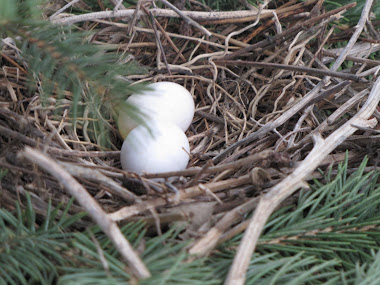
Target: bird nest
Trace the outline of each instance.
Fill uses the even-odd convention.
[[[380,84],[377,78],[380,62],[373,59],[380,49],[379,36],[365,8],[358,24],[352,28],[341,25],[338,30],[334,25],[354,3],[328,12],[324,11],[318,0],[297,3],[291,1],[282,5],[255,8],[248,5],[245,11],[215,12],[200,2],[190,0],[187,6],[156,8],[149,2],[142,2],[136,7],[78,15],[62,14],[54,15],[49,19],[56,24],[76,25],[85,30],[97,30],[88,41],[109,51],[129,54],[128,60],[146,68],[145,74],[133,74],[123,78],[134,84],[144,82],[173,81],[191,91],[196,107],[194,119],[186,133],[191,147],[188,169],[167,173],[136,174],[122,170],[119,157],[122,142],[113,119],[107,120],[112,138],[112,147],[107,150],[85,135],[85,123],[92,118],[78,118],[74,128],[67,108],[55,112],[56,97],[48,98],[48,108],[37,93],[27,93],[28,66],[13,45],[4,41],[1,54],[0,109],[0,166],[4,175],[1,181],[1,207],[13,209],[15,200],[21,201],[29,191],[37,214],[45,215],[50,199],[55,206],[76,196],[77,201],[70,209],[70,215],[85,210],[102,227],[143,219],[148,226],[160,233],[166,226],[176,222],[187,222],[188,226],[181,238],[196,238],[189,252],[204,255],[220,243],[246,230],[250,223],[243,218],[257,207],[254,219],[261,215],[264,220],[277,208],[288,201],[296,190],[307,185],[306,181],[322,175],[316,169],[325,169],[348,159],[350,171],[356,169],[367,154],[369,160],[367,170],[375,168],[378,162],[377,105],[380,98]],[[143,277],[145,272],[136,263],[135,271]],[[116,239],[117,234],[109,227],[107,234]],[[78,226],[86,226],[90,221],[82,220]],[[72,98],[68,95],[65,102],[70,106]],[[94,207],[89,209],[85,199]]]

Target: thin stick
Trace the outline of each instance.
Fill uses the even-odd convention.
[[[288,197],[301,187],[308,187],[305,180],[324,159],[326,156],[351,135],[360,127],[369,127],[373,128],[378,123],[375,118],[368,120],[376,108],[380,100],[380,76],[375,83],[369,96],[366,102],[358,113],[327,138],[323,139],[320,134],[313,137],[315,145],[309,154],[290,175],[274,187],[260,199],[258,206],[248,226],[228,274],[225,285],[240,285],[244,284],[246,272],[253,252],[266,222],[277,206]],[[365,25],[373,0],[367,0],[362,12],[361,17],[354,33],[342,54],[335,63],[332,69],[337,69],[359,36]]]
[[[58,164],[51,158],[39,151],[25,146],[25,150],[20,154],[32,162],[35,163],[47,172],[54,176],[64,187],[69,194],[75,197],[78,202],[88,213],[92,218],[107,235],[111,240],[122,256],[132,269],[137,278],[149,278],[151,275],[145,265],[121,232],[116,223],[111,220],[103,210],[101,207],[85,189],[82,185],[77,182],[63,167]]]
[[[216,166],[212,166],[208,167],[201,172],[207,174],[220,172],[231,169],[237,169],[242,167],[246,165],[253,165],[258,162],[269,158],[275,154],[272,150],[266,150],[259,153],[255,154],[249,156],[232,162],[221,164]],[[168,172],[164,173],[150,174],[145,174],[141,176],[148,178],[164,178],[176,176],[191,176],[196,175],[203,169],[199,167],[193,167],[195,168],[184,169],[186,170]]]
[[[123,220],[135,215],[151,209],[157,207],[174,203],[196,196],[204,193],[204,190],[203,190],[197,186],[193,186],[179,191],[176,193],[169,195],[165,198],[157,198],[146,201],[142,203],[126,207],[114,212],[107,215],[114,221],[118,221]],[[237,187],[244,184],[248,183],[251,179],[249,175],[244,175],[237,178],[233,178],[228,180],[209,183],[202,185],[214,192],[220,191],[229,188]]]
[[[244,214],[253,210],[257,206],[258,202],[258,197],[255,197],[246,202],[230,211],[213,227],[200,239],[193,244],[189,251],[190,254],[203,255],[201,256],[208,254],[217,244],[219,240],[222,235],[230,226],[243,218]]]
[[[121,186],[112,179],[106,176],[99,171],[95,169],[88,168],[70,163],[63,162],[59,162],[60,165],[63,166],[66,171],[73,176],[88,179],[92,181],[95,181],[101,185],[108,187],[108,191],[113,194],[122,198],[127,202],[132,203],[136,202],[140,202],[140,198],[133,193],[126,189]]]
[[[219,162],[230,153],[240,146],[247,144],[255,140],[259,137],[275,129],[283,124],[287,121],[296,113],[307,106],[316,96],[319,96],[318,93],[322,88],[329,80],[330,76],[326,76],[306,95],[302,100],[298,102],[291,108],[285,112],[273,122],[269,122],[257,131],[251,134],[247,137],[235,143],[228,147],[221,153],[217,156],[212,159],[215,164]],[[365,22],[363,22],[361,28],[358,28],[351,38],[344,50],[336,61],[330,71],[336,71],[345,59],[345,57],[356,41],[359,36],[364,26]],[[340,7],[341,8],[351,5],[351,4],[355,7],[356,3],[352,3],[348,5]],[[295,27],[293,27],[282,34],[283,35]],[[329,14],[331,11],[325,14]],[[306,24],[307,21],[302,24]],[[359,29],[361,31],[357,33]],[[367,12],[369,13],[369,9]]]
[[[326,70],[313,68],[299,66],[289,65],[273,63],[257,62],[237,60],[216,60],[213,62],[227,65],[246,66],[254,66],[268,68],[276,69],[280,69],[292,71],[305,72],[305,73],[319,75],[335,77],[355,81],[359,81],[361,78],[353,74],[349,74],[330,70]]]
[[[369,66],[380,66],[380,61],[378,60],[371,60],[366,58],[362,58],[348,55],[346,58],[346,60],[365,64]],[[322,52],[324,56],[329,56],[334,58],[338,58],[339,55],[329,50],[323,49]]]
[[[380,79],[379,77],[366,103],[358,113],[341,127],[324,140],[321,136],[314,136],[315,146],[309,154],[293,172],[261,198],[253,216],[245,233],[225,283],[227,285],[235,285],[244,284],[245,274],[252,254],[262,231],[268,218],[279,204],[301,187],[309,187],[304,181],[325,158],[325,157],[358,129],[353,124],[363,127],[374,127],[377,123],[376,119],[367,120],[371,116],[380,100]]]
[[[200,30],[202,32],[208,36],[211,36],[211,32],[207,30],[207,29],[196,22],[186,15],[176,7],[172,4],[165,0],[160,0],[163,4],[171,9],[175,12],[183,19],[189,24]]]
[[[115,158],[120,157],[120,151],[88,151],[70,150],[66,150],[51,146],[46,145],[42,145],[46,148],[48,153],[57,155],[81,157],[108,157]],[[0,133],[6,135],[11,138],[19,141],[23,143],[34,147],[38,145],[37,141],[31,138],[26,136],[19,132],[14,131],[0,125]]]
[[[118,0],[118,1],[115,6],[114,8],[114,12],[115,11],[119,10],[119,8],[125,9],[125,8],[122,4],[123,0]],[[114,3],[116,2],[114,1],[113,1]]]
[[[76,3],[80,1],[81,0],[72,0],[71,2],[67,4],[63,7],[57,11],[52,15],[48,18],[51,20],[55,18],[54,17],[61,13]]]
[[[212,163],[212,161],[208,160],[205,164],[193,178],[187,185],[187,187],[190,187],[196,185],[202,176],[203,175],[204,175],[208,168],[211,167]]]
[[[279,17],[283,14],[290,13],[290,11],[296,11],[299,13],[305,12],[304,8],[313,4],[319,0],[309,0],[304,2],[303,2],[290,6],[285,7],[283,6],[278,8],[274,10],[270,9],[269,10],[267,9],[263,10],[261,15],[260,16],[261,20],[271,18],[273,17],[273,13],[276,13]],[[234,24],[248,22],[252,22],[257,20],[257,14],[254,16],[240,17],[236,18],[214,19],[199,21],[203,24],[215,25],[218,24]],[[258,10],[256,7],[254,10],[249,9],[251,10],[249,11],[256,11],[256,14]],[[267,11],[272,11],[268,14]],[[295,3],[290,3],[293,4]]]
[[[170,70],[169,65],[167,61],[166,55],[160,39],[156,25],[156,21],[152,13],[149,12],[150,18],[151,16],[151,21],[154,32],[156,39],[156,41],[159,47],[158,49],[162,56],[165,64],[168,71],[169,75],[172,75]],[[144,10],[146,9],[143,6]]]
[[[112,18],[126,18],[131,19],[135,13],[135,9],[126,9],[128,10],[108,11],[104,11],[72,16],[67,17],[63,18],[56,18],[51,20],[54,24],[69,25],[79,22],[88,21],[99,19]],[[193,19],[201,21],[202,20],[208,20],[233,19],[245,18],[250,21],[249,17],[254,17],[255,19],[257,15],[257,11],[252,10],[248,11],[243,11],[214,12],[211,12],[181,11],[182,14],[192,18]],[[156,8],[147,10],[152,13],[155,17],[162,17],[179,18],[179,16],[176,12],[166,9],[159,9]],[[271,17],[274,10],[263,10],[262,13],[267,17]],[[142,11],[139,11],[137,16],[139,17],[144,15]]]
[[[123,0],[110,0],[111,3],[115,6],[114,10],[119,10],[124,9],[122,10],[126,9],[124,5],[122,4]]]
[[[285,40],[289,38],[300,30],[307,26],[315,23],[321,20],[342,12],[348,9],[356,6],[356,2],[354,2],[330,11],[319,16],[315,17],[303,22],[296,24],[282,33],[275,35],[277,36],[269,37],[262,41],[249,46],[239,50],[233,53],[226,56],[225,59],[231,59],[235,58],[252,51],[260,48],[263,49],[272,44],[281,43]]]

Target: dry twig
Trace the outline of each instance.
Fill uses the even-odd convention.
[[[78,202],[87,212],[92,218],[107,235],[111,240],[122,256],[127,262],[138,278],[146,278],[150,277],[150,273],[130,244],[121,232],[116,223],[111,220],[96,201],[92,197],[67,171],[43,153],[27,146],[21,154],[26,158],[39,166],[47,172],[54,176],[64,187],[69,194],[76,198]]]
[[[244,284],[246,269],[259,237],[267,220],[277,206],[299,188],[308,186],[304,181],[324,159],[327,155],[358,129],[358,127],[374,127],[377,123],[376,119],[367,120],[374,111],[380,100],[380,78],[378,78],[366,103],[359,111],[356,115],[328,137],[324,140],[321,136],[315,135],[314,138],[315,145],[310,153],[298,167],[288,176],[282,181],[274,187],[270,189],[268,193],[261,197],[258,205],[245,233],[236,255],[225,284]]]
[[[109,18],[132,18],[135,12],[132,8],[127,10],[109,11],[98,12],[66,17],[53,19],[51,21],[56,24],[66,25],[70,25],[76,23],[86,21]],[[194,20],[200,21],[204,20],[208,20],[235,19],[243,18],[247,21],[253,20],[251,19],[256,17],[258,11],[242,11],[220,12],[203,12],[185,11],[181,11],[182,14]],[[154,8],[148,10],[156,17],[161,17],[178,18],[180,17],[176,12],[171,10],[165,9]],[[272,15],[272,10],[263,10],[262,13],[264,13],[267,17]],[[137,17],[144,16],[140,10]]]
[[[356,115],[325,139],[322,138],[320,134],[314,134],[314,140],[315,144],[311,152],[295,170],[281,182],[271,189],[268,193],[261,197],[258,205],[246,231],[243,238],[228,274],[225,284],[237,285],[244,284],[246,271],[252,254],[262,231],[267,220],[277,206],[286,198],[296,191],[299,187],[308,187],[305,181],[306,177],[311,174],[314,170],[325,157],[358,129],[357,126],[364,127],[373,127],[378,123],[375,118],[368,120],[376,108],[380,101],[380,78],[378,78],[364,106],[358,111]],[[336,70],[356,41],[360,34],[368,18],[372,0],[367,0],[355,32],[351,38],[344,51],[335,63],[332,69]]]

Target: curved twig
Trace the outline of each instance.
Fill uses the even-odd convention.
[[[88,213],[92,218],[107,235],[111,240],[122,256],[127,262],[138,278],[147,278],[151,276],[150,272],[124,236],[114,221],[105,213],[101,207],[85,189],[82,185],[77,182],[65,169],[45,154],[38,150],[26,147],[22,155],[29,160],[39,166],[47,172],[54,176],[65,188],[68,193],[76,198],[78,202]]]
[[[309,154],[289,176],[272,188],[268,193],[261,197],[259,203],[244,235],[234,259],[233,264],[230,268],[225,284],[228,285],[237,285],[244,284],[246,272],[252,254],[267,220],[279,204],[301,187],[308,187],[305,180],[324,159],[325,157],[358,129],[358,127],[369,127],[373,128],[378,122],[375,118],[368,120],[376,109],[380,99],[380,76],[376,81],[366,102],[356,115],[325,139],[323,139],[319,133],[313,136],[315,144],[312,150]],[[343,61],[362,31],[367,20],[373,0],[367,0],[362,13],[361,17],[354,33],[342,54],[335,63],[332,69],[336,70]]]

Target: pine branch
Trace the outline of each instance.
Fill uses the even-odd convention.
[[[144,117],[135,108],[125,102],[127,96],[141,89],[141,86],[132,86],[122,78],[128,75],[136,73],[140,74],[147,71],[132,62],[125,64],[118,63],[123,61],[123,57],[115,53],[106,53],[99,47],[89,42],[93,33],[77,31],[70,27],[61,27],[31,16],[42,12],[35,8],[31,9],[28,5],[35,5],[34,1],[5,1],[0,4],[0,10],[4,11],[8,10],[13,11],[1,18],[0,33],[15,40],[20,50],[20,64],[26,67],[29,80],[30,92],[38,88],[44,106],[49,106],[54,102],[55,115],[66,108],[68,99],[71,103],[71,114],[74,125],[82,129],[84,138],[88,141],[94,141],[103,146],[110,145],[108,132],[111,128],[108,122],[122,110],[141,121]]]
[[[325,174],[325,182],[315,181],[311,188],[302,190],[295,205],[285,207],[275,212],[265,227],[264,234],[259,240],[256,253],[252,257],[247,273],[247,284],[267,284],[275,281],[279,284],[360,284],[355,280],[377,280],[377,272],[371,268],[379,268],[378,261],[380,248],[378,244],[380,219],[379,211],[380,207],[380,188],[378,182],[379,172],[364,173],[367,159],[365,159],[357,171],[348,175],[348,161],[339,166],[337,174],[333,177],[331,170]],[[240,243],[241,236],[219,246],[221,251],[212,261],[216,268],[224,263],[223,268],[218,269],[224,278],[228,267],[227,262],[233,258],[234,250]]]
[[[67,244],[74,235],[64,232],[65,228],[69,227],[83,216],[82,214],[71,217],[67,216],[67,212],[71,205],[72,201],[66,207],[61,217],[57,216],[60,209],[58,207],[53,210],[50,202],[46,218],[42,223],[37,223],[30,196],[26,195],[26,210],[22,211],[20,205],[16,203],[16,212],[12,214],[4,209],[0,209],[0,284],[32,284],[35,282],[39,284],[51,284],[52,280],[58,277],[58,266],[68,265],[69,261],[65,257],[64,252],[69,250]],[[58,222],[54,221],[58,218]]]
[[[323,180],[314,182],[310,189],[303,189],[294,204],[282,208],[274,213],[264,230],[264,234],[260,239],[256,253],[252,257],[247,274],[247,284],[377,284],[379,279],[380,259],[380,248],[378,244],[380,219],[380,187],[378,183],[379,172],[365,173],[366,159],[355,173],[348,174],[348,160],[338,168],[337,174],[333,176],[331,170],[326,172]],[[54,279],[59,284],[128,284],[131,279],[117,251],[107,236],[96,226],[82,233],[78,232],[71,234],[65,233],[65,229],[78,219],[78,217],[68,218],[65,213],[58,219],[59,209],[49,210],[45,221],[38,220],[28,197],[27,208],[24,212],[17,206],[17,211],[11,213],[5,210],[0,210],[0,282],[12,284],[11,280],[24,284],[35,282],[42,284],[51,284]],[[199,259],[189,259],[186,249],[188,242],[178,239],[182,229],[174,227],[161,236],[150,238],[146,237],[146,227],[142,222],[126,224],[121,230],[135,248],[144,248],[141,257],[153,276],[140,284],[220,284],[225,277],[234,255],[234,249],[240,243],[241,235],[223,244],[207,258]]]
[[[144,238],[145,231],[142,223],[136,224],[129,224],[122,229],[127,238],[134,241],[136,246],[143,241],[145,245],[145,249],[142,257],[152,273],[152,277],[141,281],[141,284],[205,284],[220,284],[220,280],[214,274],[211,267],[205,264],[205,260],[200,259],[189,262],[185,249],[187,242],[178,243],[176,240],[180,231],[179,229],[171,229],[162,236],[149,239]],[[96,247],[90,238],[84,234],[77,234],[75,239],[74,246],[82,252],[80,258],[82,266],[80,268],[68,267],[65,268],[66,274],[59,279],[59,284],[128,284],[129,277],[124,270],[124,265],[120,260],[117,252],[110,244],[109,240],[95,227],[92,232],[97,238],[106,258],[109,270],[105,270],[101,263],[96,261],[99,255]]]

